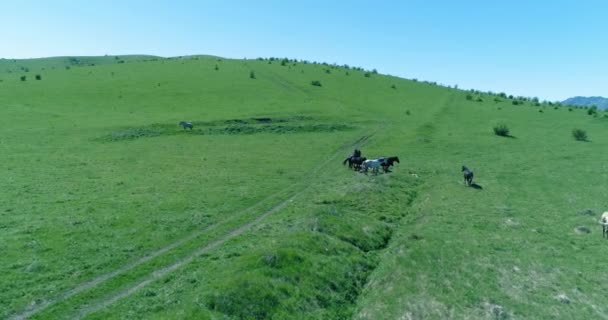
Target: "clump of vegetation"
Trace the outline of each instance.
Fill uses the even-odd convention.
[[[369,72],[367,72],[363,75],[368,78],[371,77],[371,73]]]
[[[35,79],[37,80],[41,80],[42,79],[40,74],[36,74],[38,75],[35,75]]]
[[[166,131],[162,128],[157,126],[149,126],[151,127],[135,128],[130,128],[114,132],[106,136],[101,140],[110,141],[119,141],[130,140],[147,137],[154,137],[162,135]]]
[[[394,84],[392,84],[391,87],[393,89],[397,89],[396,85]]]
[[[580,129],[575,129],[572,131],[572,135],[575,140],[580,141],[587,141],[587,134],[584,130]]]
[[[473,96],[471,94],[467,94],[466,96],[466,100],[472,101],[473,100]]]
[[[22,81],[26,81],[27,77],[24,75],[25,76],[21,76],[20,79]]]
[[[508,137],[510,131],[506,124],[502,123],[500,124],[498,124],[495,126],[493,128],[494,133],[499,136]]]
[[[320,81],[318,80],[313,80],[315,81],[311,81],[311,85],[315,86],[322,87],[322,85]]]
[[[218,71],[219,70],[219,66],[216,64],[214,68],[215,71]]]
[[[254,71],[250,71],[249,77],[251,78],[249,79],[256,79],[256,76]]]

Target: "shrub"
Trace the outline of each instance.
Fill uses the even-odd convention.
[[[215,71],[218,71],[219,70],[219,66],[216,64],[214,68]]]
[[[505,137],[509,136],[509,129],[506,124],[499,124],[495,126],[494,126],[493,130],[496,135]]]
[[[24,74],[24,76],[21,76],[20,79],[22,81],[26,81],[26,77],[27,78]]]
[[[575,140],[580,141],[587,141],[587,135],[585,131],[581,129],[574,129],[572,132],[572,136],[573,136]]]
[[[394,84],[392,84],[391,87],[393,89],[397,89],[396,85]]]
[[[254,71],[250,71],[250,73],[249,77],[252,79],[256,79],[255,72]]]
[[[596,115],[597,113],[597,107],[595,106],[593,106],[587,110],[587,114],[590,115]]]
[[[36,75],[35,76],[36,81],[37,80],[41,80],[41,76],[42,75],[38,74]]]
[[[311,81],[311,85],[315,86],[322,87],[322,85],[320,81],[318,80],[313,80],[315,81]]]
[[[471,94],[467,94],[466,96],[466,100],[473,100],[473,96]]]
[[[364,75],[364,76],[369,78],[370,76],[371,78],[371,73],[370,72],[366,72]]]

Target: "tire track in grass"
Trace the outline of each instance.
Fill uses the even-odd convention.
[[[231,231],[227,234],[220,238],[215,240],[185,257],[163,268],[154,271],[138,283],[109,296],[104,300],[86,307],[78,312],[76,319],[81,319],[92,313],[99,311],[106,308],[116,302],[129,296],[159,278],[191,262],[195,259],[246,231],[267,217],[285,207],[307,190],[310,184],[305,184],[302,190],[291,196],[269,209],[253,220]],[[336,158],[340,152],[350,147],[363,145],[374,133],[372,133],[342,146],[330,157],[320,165],[315,167],[306,177],[312,178],[316,173]]]
[[[156,279],[190,262],[195,258],[247,230],[269,215],[281,209],[291,202],[296,197],[304,192],[309,185],[305,181],[295,183],[269,196],[246,208],[242,209],[234,219],[238,219],[242,214],[261,206],[274,198],[288,194],[299,186],[303,188],[289,197],[272,206],[253,220],[231,231],[222,237],[215,240],[179,261],[167,267],[155,271],[142,282],[115,295],[105,302],[82,311],[79,318],[103,308],[131,294]],[[231,220],[225,220],[202,229],[146,255],[111,272],[103,274],[82,283],[71,289],[66,291],[54,298],[29,307],[9,317],[9,319],[19,320],[26,319],[56,304],[67,300],[80,293],[93,288],[117,276],[127,272],[147,262],[174,250],[194,240],[209,231],[230,223]],[[374,133],[371,133],[352,142],[343,145],[337,149],[331,157],[305,174],[305,178],[311,178],[320,170],[336,158],[341,152],[350,147],[364,144]]]

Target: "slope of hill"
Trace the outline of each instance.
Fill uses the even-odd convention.
[[[561,103],[565,105],[584,106],[596,106],[601,109],[604,109],[608,107],[608,98],[600,97],[599,96],[593,97],[586,97],[576,96],[578,97],[573,97],[565,100]]]
[[[139,62],[153,60],[164,59],[159,57],[146,55],[124,55],[122,56],[83,56],[61,57],[56,57],[40,59],[0,59],[0,73],[4,73],[15,74],[16,76],[29,75],[34,79],[34,73],[39,73],[46,70],[63,69],[68,69],[74,67],[93,66],[111,64],[119,64],[129,62]]]
[[[76,68],[48,68],[58,62],[44,59],[30,62],[38,66],[43,80],[20,79],[9,73],[0,73],[0,140],[1,152],[0,245],[0,318],[88,318],[92,319],[137,318],[303,319],[538,318],[602,318],[608,311],[603,298],[608,287],[603,261],[608,252],[596,221],[605,204],[607,170],[602,152],[608,145],[606,121],[582,111],[474,92],[466,92],[345,67],[279,59],[233,60],[204,56],[88,65]],[[371,158],[395,155],[401,160],[389,174],[356,173],[341,163],[355,147]],[[464,187],[460,170],[463,164],[474,170],[477,189]],[[491,127],[504,122],[511,130],[511,138],[495,136]],[[570,135],[573,128],[586,129],[590,142],[577,142]],[[176,124],[183,120],[193,122],[193,130],[184,130]]]

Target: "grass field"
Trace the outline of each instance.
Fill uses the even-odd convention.
[[[606,206],[608,168],[601,152],[608,147],[608,120],[601,114],[595,118],[584,110],[526,101],[482,93],[470,92],[343,67],[278,59],[232,60],[204,55],[169,59],[147,56],[123,56],[9,60],[0,60],[0,171],[0,218],[0,318],[69,319],[77,318],[342,319],[579,319],[608,318],[602,297],[608,286],[601,264],[608,253],[597,219]],[[348,170],[341,161],[357,146],[369,157],[398,155],[401,161],[390,174],[366,175]],[[480,189],[464,187],[460,167],[464,164],[473,170]],[[511,137],[496,137],[491,129],[500,122],[509,126]],[[571,133],[576,127],[587,131],[587,142],[574,140]],[[193,122],[194,130],[184,130],[176,124],[183,120]]]

